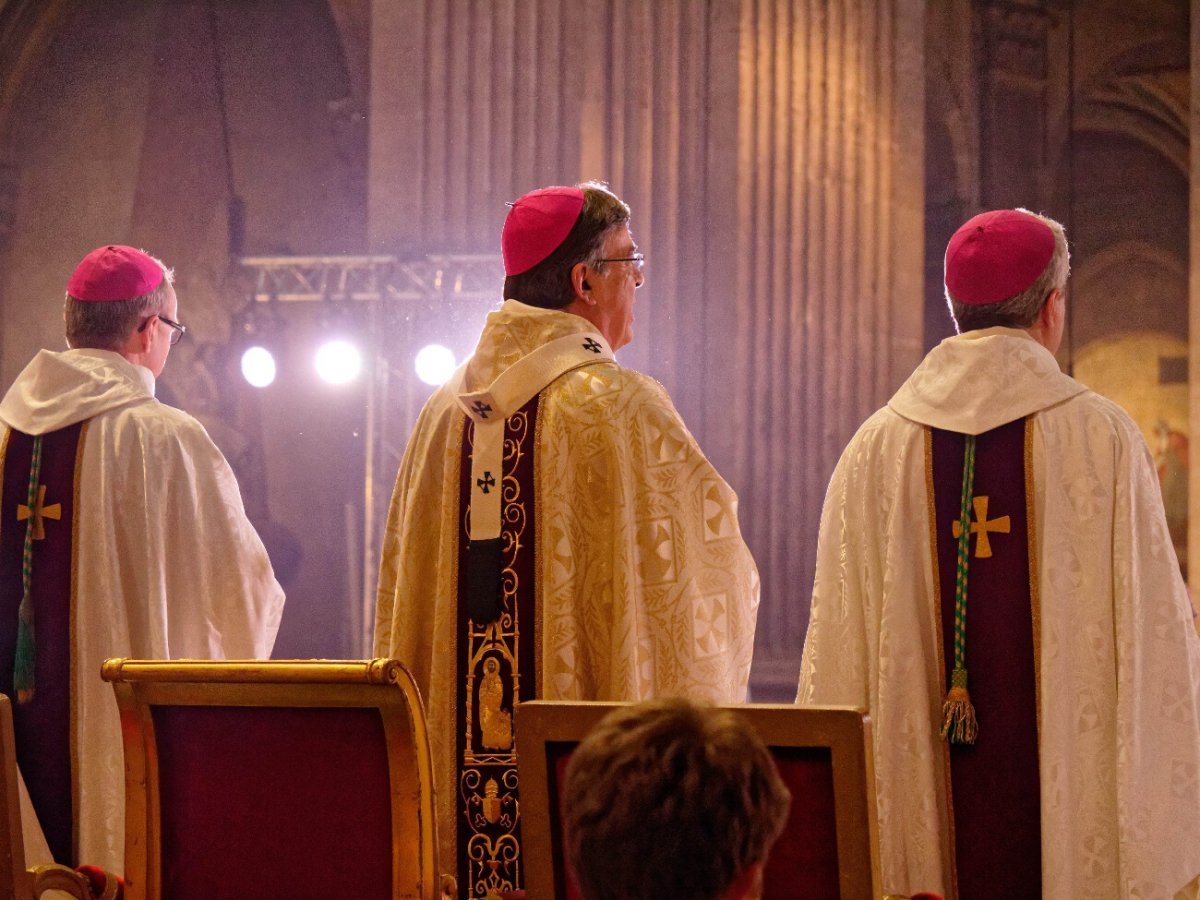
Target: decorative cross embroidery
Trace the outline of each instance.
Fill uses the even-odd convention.
[[[603,346],[593,338],[589,337],[583,343],[583,348],[596,354],[600,354]]]
[[[33,518],[33,540],[41,540],[45,538],[44,519],[61,520],[61,504],[55,503],[49,506],[43,505],[47,488],[45,485],[39,485],[36,506],[32,512]],[[17,521],[23,521],[28,520],[31,514],[28,505],[18,504]]]
[[[492,411],[492,407],[481,400],[476,400],[472,406],[474,410],[481,418],[486,419],[488,418],[488,413]]]
[[[477,484],[481,489],[484,494],[488,494],[491,487],[495,485],[495,480],[490,471],[485,471],[483,477],[477,480]]]
[[[976,558],[987,558],[992,556],[992,552],[989,538],[989,532],[1010,533],[1010,517],[1006,515],[992,520],[987,520],[989,496],[973,496],[972,503],[976,520],[971,523],[970,530],[976,537],[976,547],[975,554]],[[961,524],[956,519],[953,523],[953,534],[956,539],[961,535]]]

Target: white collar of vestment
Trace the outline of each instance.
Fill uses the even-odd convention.
[[[487,387],[474,391],[463,391],[468,363],[459,367],[451,381],[451,389],[459,405],[474,424],[471,446],[471,497],[469,533],[471,541],[499,538],[501,530],[501,505],[505,420],[517,412],[547,385],[563,374],[579,367],[615,359],[613,352],[601,334],[593,331],[584,331],[555,338],[528,353],[506,368]]]
[[[1063,402],[1089,389],[1060,371],[1054,355],[1023,330],[999,327],[973,331],[947,338],[930,352],[887,404],[894,412],[920,424],[967,434],[979,434]]]
[[[0,422],[29,434],[45,434],[118,407],[153,399],[155,382],[153,375],[148,369],[130,362],[116,352],[97,349],[71,349],[61,352],[41,350],[26,366],[0,402]]]

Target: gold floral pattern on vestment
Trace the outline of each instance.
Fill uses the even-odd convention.
[[[466,636],[466,697],[463,750],[459,774],[460,814],[465,817],[469,834],[465,849],[468,897],[481,898],[521,888],[517,758],[513,727],[513,709],[520,696],[521,671],[518,651],[521,638],[517,598],[521,583],[515,564],[524,546],[529,517],[523,487],[514,473],[530,447],[529,414],[522,410],[507,418],[502,483],[502,557],[500,614],[494,622],[479,624],[468,618]],[[473,425],[467,440],[474,439]]]

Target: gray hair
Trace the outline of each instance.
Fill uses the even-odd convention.
[[[1051,259],[1036,280],[1025,290],[998,303],[988,304],[965,304],[956,299],[945,289],[946,300],[959,333],[999,326],[1018,328],[1029,328],[1036,322],[1047,297],[1054,289],[1064,289],[1070,273],[1070,256],[1062,224],[1045,216],[1023,209],[1016,210],[1033,216],[1046,224],[1053,232],[1055,245]]]
[[[97,302],[79,300],[67,294],[64,309],[65,334],[70,348],[85,348],[119,350],[134,331],[151,315],[166,313],[169,288],[174,281],[174,270],[166,267],[158,258],[150,257],[163,268],[164,278],[156,288],[141,296],[125,300]]]
[[[630,219],[630,208],[602,182],[590,181],[576,185],[584,192],[584,205],[579,217],[560,246],[528,271],[504,278],[504,299],[516,299],[528,305],[558,310],[568,305],[573,298],[572,270],[577,263],[584,262],[594,269],[600,270],[605,235],[627,224]]]

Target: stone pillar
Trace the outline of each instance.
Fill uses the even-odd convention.
[[[732,255],[737,277],[718,340],[721,363],[705,388],[723,414],[707,438],[710,452],[732,463],[728,473],[740,493],[742,524],[764,579],[754,683],[756,699],[791,699],[796,688],[798,658],[808,619],[819,518],[828,480],[846,442],[866,417],[883,404],[921,357],[923,310],[924,170],[924,4],[905,0],[802,4],[780,0],[742,4],[735,244]]]
[[[633,232],[648,255],[647,284],[639,293],[634,339],[620,361],[663,380],[706,453],[739,493],[741,522],[763,576],[755,682],[757,699],[794,697],[812,584],[818,520],[828,479],[844,445],[862,421],[886,400],[919,359],[922,350],[924,45],[925,4],[917,0],[660,0],[615,0],[598,7],[561,0],[374,0],[372,25],[369,205],[371,250],[378,252],[497,251],[505,201],[542,184],[604,179],[633,206]]]
[[[1189,286],[1189,397],[1190,419],[1189,470],[1194,473],[1200,472],[1200,0],[1191,0],[1191,79],[1190,134]],[[1200,477],[1194,474],[1189,478],[1188,559],[1196,562],[1189,568],[1189,581],[1192,588],[1193,602],[1200,608],[1196,598],[1200,595]],[[1196,625],[1200,631],[1200,619]]]
[[[1052,22],[1043,0],[982,0],[977,8],[982,49],[980,91],[981,204],[983,208],[1022,207],[1045,209],[1046,203],[1044,173],[1047,169],[1047,96],[1049,88],[1049,44]]]

